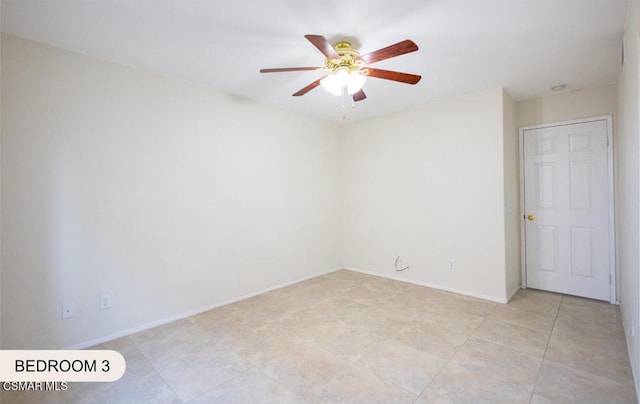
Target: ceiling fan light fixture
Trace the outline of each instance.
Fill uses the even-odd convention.
[[[349,74],[349,80],[347,84],[347,91],[350,96],[361,90],[364,85],[366,81],[366,76],[362,74],[358,71],[354,71]]]
[[[333,73],[328,75],[320,81],[320,83],[324,89],[334,96],[342,96],[345,88],[346,88],[348,94],[352,95],[360,90],[366,82],[366,76],[361,74],[357,71],[353,71],[349,73],[346,69],[342,68]]]
[[[343,89],[347,84],[349,80],[349,74],[346,70],[342,69],[338,69],[336,72],[328,75],[320,81],[320,83],[324,89],[333,95],[337,96],[341,96],[343,92]]]
[[[316,80],[291,95],[295,97],[304,95],[315,88],[321,86],[328,92],[336,96],[352,96],[353,102],[358,102],[368,98],[362,89],[368,77],[372,77],[387,80],[414,85],[422,78],[418,75],[368,67],[370,64],[417,51],[419,47],[412,41],[407,39],[381,49],[362,55],[345,40],[332,45],[323,35],[306,34],[305,38],[325,56],[325,62],[323,67],[293,67],[260,69],[261,73],[289,72],[298,71],[321,71],[326,72],[326,76]]]

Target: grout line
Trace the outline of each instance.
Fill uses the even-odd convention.
[[[442,367],[438,371],[424,388],[420,393],[414,402],[415,403],[433,383],[442,372],[449,364],[456,354],[460,351],[462,347],[466,345],[480,326],[480,325],[484,323],[492,312],[496,309],[497,305],[496,305],[485,315],[483,321],[479,323],[476,327],[466,339],[460,346],[456,348],[455,352],[450,356]]]
[[[536,376],[536,379],[534,383],[529,402],[531,403],[533,399],[533,396],[535,393],[538,382],[542,368],[544,364],[548,348],[555,328],[559,313],[565,297],[564,293],[562,296],[555,315],[553,324],[550,332],[548,338],[542,358],[540,363],[540,367]]]
[[[133,344],[134,348],[140,355],[149,365],[153,371],[162,381],[167,387],[181,403],[185,403],[184,402],[177,393],[174,389],[161,374],[156,366],[145,353],[140,350],[138,346],[138,342],[131,338],[129,338]],[[142,375],[133,380],[136,380],[144,376]]]

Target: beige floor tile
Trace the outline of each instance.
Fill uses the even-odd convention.
[[[325,330],[335,326],[336,321],[317,322],[301,317],[287,317],[272,321],[262,327],[249,331],[243,336],[229,343],[240,348],[240,354],[244,356],[256,350],[260,350],[265,346],[270,344],[277,345],[286,345],[290,344],[309,345],[318,339],[318,335],[321,335]]]
[[[370,306],[342,297],[340,294],[327,300],[322,301],[308,309],[307,310],[323,315],[322,319],[343,319],[347,316],[357,316],[370,310]]]
[[[568,319],[604,329],[616,330],[623,333],[620,310],[618,306],[605,302],[591,300],[569,296],[565,296],[560,307],[558,314],[558,319]]]
[[[512,298],[507,305],[509,307],[526,311],[536,312],[544,314],[556,315],[559,309],[562,298],[562,294],[541,291],[533,289],[520,289]]]
[[[294,346],[301,346],[289,338],[278,339],[270,336],[262,339],[259,335],[254,335],[254,336],[237,341],[238,346],[240,346],[240,356],[247,361],[251,367],[263,368],[266,362],[272,360],[282,353],[290,349]]]
[[[619,343],[615,345],[588,342],[586,339],[574,339],[552,335],[545,356],[545,360],[553,361],[572,368],[587,371],[605,377],[617,380],[622,383],[628,384],[632,384],[631,369],[626,351],[626,347]]]
[[[503,322],[485,320],[477,329],[473,334],[474,337],[490,342],[496,343],[526,352],[536,356],[543,357],[550,337],[550,333],[531,329]]]
[[[312,306],[335,296],[335,292],[326,288],[321,285],[313,285],[305,288],[296,288],[289,290],[289,288],[283,288],[270,292],[275,296],[287,304],[294,312]]]
[[[318,290],[323,294],[327,294],[331,296],[336,294],[324,287],[313,278],[313,279],[296,283],[283,287],[278,288],[265,293],[265,295],[280,298],[286,298],[293,295],[300,296],[303,292],[307,293],[314,293],[314,289]]]
[[[149,374],[154,372],[154,368],[142,353],[138,350],[136,346],[130,338],[126,337],[88,348],[94,350],[113,350],[119,352],[125,358],[126,366],[126,372],[120,380],[125,381],[148,375]],[[104,383],[95,383],[99,385],[109,385]]]
[[[471,371],[456,365],[448,364],[432,382],[422,394],[419,403],[440,403],[444,404],[465,403],[506,403],[504,404],[528,403],[532,393],[527,389],[512,383],[496,379],[488,375]]]
[[[64,404],[72,402],[68,398],[70,394],[66,392],[38,391],[2,391],[0,388],[0,403],[11,404]]]
[[[125,373],[120,380],[126,381],[134,379],[140,377],[148,375],[154,372],[154,369],[150,362],[137,350],[123,353],[126,364],[126,369]]]
[[[131,351],[135,351],[136,347],[134,342],[131,337],[127,336],[119,338],[103,343],[93,346],[87,349],[94,350],[114,350],[124,355],[125,354]]]
[[[189,321],[197,327],[197,332],[204,330],[211,339],[222,343],[232,341],[246,334],[247,330],[251,330],[257,327],[262,326],[268,322],[248,310],[244,310],[236,307],[233,303],[219,308],[207,311],[191,317],[189,317]]]
[[[283,386],[261,372],[253,370],[245,373],[213,389],[190,402],[190,404],[209,404],[213,403],[220,404],[254,403],[293,404],[315,403],[315,400],[304,398],[293,393]]]
[[[588,319],[600,324],[615,327],[621,327],[621,315],[619,306],[611,304],[607,302],[588,299],[571,296],[563,296],[562,302],[558,314],[559,317],[568,317]]]
[[[267,321],[283,316],[285,316],[302,309],[301,305],[294,300],[277,297],[272,295],[262,294],[235,303],[236,306],[245,311],[241,314],[246,317],[250,316],[254,318]]]
[[[581,316],[558,316],[553,330],[555,335],[571,338],[584,338],[589,337],[593,340],[601,339],[624,338],[624,331],[622,327],[617,325],[613,326],[606,321],[602,320],[598,321],[589,321]]]
[[[554,344],[568,342],[572,344],[581,346],[597,354],[606,355],[614,359],[623,359],[628,358],[626,343],[626,339],[622,328],[610,327],[600,324],[582,321],[578,318],[559,317],[556,321],[553,331]]]
[[[240,307],[235,304],[228,304],[223,306],[200,313],[193,316],[189,317],[189,322],[202,328],[216,327],[221,322],[229,321],[242,315],[244,312]]]
[[[420,350],[398,343],[383,342],[369,346],[361,355],[359,359],[355,362],[355,366],[363,368],[392,384],[399,386],[412,393],[419,395],[429,383],[446,364],[446,360],[432,356]]]
[[[457,366],[478,374],[484,374],[520,387],[532,392],[542,361],[542,357],[533,355],[501,345],[474,338],[471,338],[461,347],[450,361],[447,366]]]
[[[457,331],[470,334],[474,332],[485,319],[484,315],[473,314],[467,311],[463,311],[459,309],[459,305],[436,305],[427,312],[425,317],[421,321],[431,327],[444,328],[450,330]]]
[[[315,347],[294,345],[267,346],[263,351],[257,352],[248,360],[254,368],[263,372],[268,376],[284,385],[291,391],[301,396],[315,395],[331,382],[336,375],[342,373],[349,365],[333,355]]]
[[[466,333],[431,327],[426,325],[414,324],[413,326],[401,330],[387,341],[390,343],[397,343],[412,347],[433,356],[446,360],[450,358],[465,341],[469,338],[470,334]]]
[[[368,283],[364,284],[340,293],[341,297],[371,306],[377,307],[384,303],[385,300],[394,297],[399,294],[390,290],[385,290],[379,287],[374,287]]]
[[[401,294],[406,292],[416,286],[405,282],[397,281],[395,280],[372,276],[370,276],[363,285],[378,291],[382,293],[399,293]]]
[[[414,322],[392,313],[370,307],[363,315],[348,317],[342,320],[349,323],[352,327],[360,329],[374,339],[386,339],[401,330],[412,326]]]
[[[116,383],[70,384],[68,391],[50,394],[2,392],[3,401],[59,403],[146,402],[275,402],[279,403],[352,402],[453,403],[460,402],[515,403],[634,402],[635,396],[619,308],[607,303],[527,289],[519,291],[509,304],[503,305],[415,285],[349,271],[338,271],[100,345],[94,349],[113,349],[125,355],[128,366],[126,375]]]
[[[382,308],[388,300],[400,300],[399,298],[408,289],[408,284],[401,282],[381,278],[369,277],[369,280],[362,284],[346,291],[340,292],[340,296],[354,301],[378,308]]]
[[[109,388],[95,392],[89,392],[81,399],[75,402],[83,404],[108,403],[165,404],[177,404],[182,403],[164,381],[158,374],[154,373],[130,381],[126,383],[116,384]]]
[[[502,322],[535,330],[550,333],[553,327],[556,317],[555,315],[509,307],[508,305],[497,305],[487,317],[488,320]]]
[[[581,307],[585,309],[594,310],[615,311],[619,310],[617,305],[613,305],[605,301],[597,300],[575,296],[563,295],[562,300],[562,305],[566,308],[572,307],[576,308]]]
[[[195,332],[195,324],[188,319],[182,319],[149,329],[133,334],[128,337],[136,346],[149,341],[155,342],[159,340],[171,339],[175,335],[181,335],[186,333]]]
[[[408,284],[408,287],[400,293],[396,293],[396,295],[400,295],[402,301],[410,305],[417,302],[429,302],[433,304],[442,303],[452,298],[452,295],[446,292],[413,284]]]
[[[479,316],[486,316],[493,311],[497,304],[497,303],[487,301],[471,297],[452,294],[454,293],[447,293],[447,297],[441,301],[438,302],[438,305],[451,309],[460,311]]]
[[[310,339],[305,344],[328,352],[344,361],[352,363],[359,359],[372,346],[386,339],[384,336],[374,335],[350,322],[344,321],[336,321],[331,328],[324,329],[318,332]]]
[[[320,284],[324,287],[337,293],[349,290],[361,285],[367,281],[371,276],[346,270],[342,270],[315,278],[308,282],[312,284]]]
[[[82,400],[92,394],[114,387],[115,385],[126,384],[138,378],[154,374],[155,370],[149,361],[141,354],[130,337],[125,337],[94,346],[88,349],[95,350],[114,350],[122,354],[125,359],[126,365],[126,369],[125,373],[118,381],[110,383],[70,383],[67,391],[60,393],[60,397],[64,397],[65,402],[77,402]]]
[[[248,368],[247,362],[233,353],[229,352],[222,348],[214,349],[205,347],[185,354],[171,362],[158,368],[158,372],[169,386],[184,403],[197,397],[211,389],[244,373]]]
[[[428,315],[429,310],[438,304],[438,300],[433,296],[427,295],[424,297],[416,296],[416,294],[391,294],[393,295],[382,296],[379,302],[369,302],[373,306],[379,309],[402,317],[414,321],[420,321],[425,319]]]
[[[621,384],[616,380],[606,378],[587,372],[566,367],[550,361],[545,360],[542,367],[535,390],[536,395],[553,402],[566,403],[636,403],[634,387],[626,383]],[[539,399],[535,402],[545,402]]]
[[[83,382],[69,383],[66,391],[58,393],[59,397],[64,399],[60,402],[70,403],[74,403],[86,401],[87,398],[101,394],[106,390],[111,389],[119,385],[131,383],[135,378],[130,378],[128,379],[124,377],[117,381],[108,383],[104,382]],[[145,375],[144,376],[155,374],[155,369],[153,372]]]
[[[156,369],[166,365],[180,358],[198,351],[204,346],[219,344],[223,346],[223,342],[215,340],[208,334],[195,327],[190,327],[189,329],[177,330],[167,334],[158,335],[156,339],[147,339],[137,344],[137,348]]]
[[[355,367],[352,367],[334,377],[330,384],[324,387],[318,396],[321,402],[330,403],[401,403],[405,404],[412,403],[417,398],[417,394],[411,393],[395,385],[389,383],[366,370]]]
[[[557,401],[555,401],[547,398],[536,393],[535,392],[532,396],[530,404],[561,404]]]
[[[311,324],[321,324],[358,318],[368,315],[372,309],[370,306],[340,297],[333,297],[333,298],[323,301],[309,308],[294,313],[289,317]]]

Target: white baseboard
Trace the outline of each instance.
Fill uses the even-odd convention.
[[[94,339],[70,346],[62,349],[73,350],[83,349],[108,342],[112,340],[130,335],[149,329],[189,317],[230,304],[256,296],[268,292],[295,284],[301,282],[344,269],[341,267],[333,269],[299,279],[278,284],[255,292],[230,299],[207,306],[184,312],[168,317],[123,330]]]
[[[631,339],[636,338],[640,338],[637,336],[633,336],[631,330],[628,329],[624,321],[622,321],[623,330],[624,334],[626,347],[629,354],[629,359],[630,365],[632,372],[632,376],[637,398],[640,403],[640,379],[638,374],[637,363],[632,357],[631,352],[633,352],[632,347],[632,343]]]
[[[445,291],[467,296],[504,304],[508,303],[508,299],[480,294],[463,290],[457,289],[435,284],[408,279],[361,269],[350,267],[345,267],[344,269],[369,275],[381,277],[394,280],[431,288]]]

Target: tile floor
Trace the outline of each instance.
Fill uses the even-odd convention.
[[[531,290],[521,290],[508,305],[504,305],[348,271],[339,271],[104,344],[95,348],[116,349],[126,357],[128,368],[124,377],[114,384],[70,384],[67,392],[3,394],[3,403],[33,402],[38,403],[314,403],[320,402],[405,403],[445,403],[470,402],[501,403],[634,403],[636,399],[618,307],[607,303]]]

